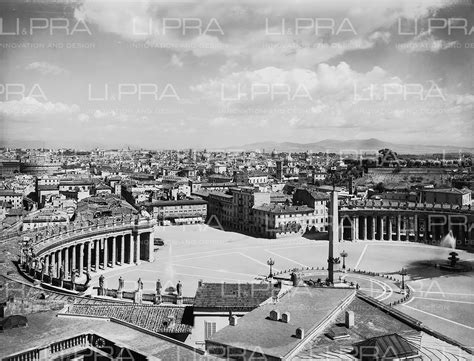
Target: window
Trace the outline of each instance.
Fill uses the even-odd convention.
[[[206,321],[204,322],[205,330],[205,339],[209,339],[216,331],[216,322],[210,322]]]

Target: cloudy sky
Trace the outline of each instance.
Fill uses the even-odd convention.
[[[2,0],[0,6],[0,142],[8,146],[103,147],[189,148],[234,146],[261,141],[313,142],[325,139],[355,139],[376,138],[397,143],[472,146],[474,21],[470,1],[418,0],[263,1],[203,0],[174,1],[150,0],[95,0],[25,3]]]

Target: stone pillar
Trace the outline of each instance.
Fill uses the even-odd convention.
[[[134,260],[135,248],[135,237],[133,234],[129,234],[129,246],[130,244],[129,251],[130,251],[129,256],[129,262],[127,263],[131,264],[134,263],[135,259]]]
[[[364,219],[363,224],[363,238],[366,242],[368,238],[367,219],[367,216],[364,216],[363,219]]]
[[[56,274],[59,275],[60,273],[60,269],[62,266],[62,249],[60,249],[57,253],[57,259],[58,259],[56,271],[57,271]]]
[[[384,240],[384,224],[385,218],[386,217],[382,216],[380,218],[380,240]]]
[[[73,245],[72,247],[72,251],[71,268],[71,273],[75,271],[76,269],[76,245]]]
[[[87,258],[86,269],[89,274],[91,271],[91,254],[92,256],[91,249],[91,241],[88,241],[86,244],[87,256]]]
[[[125,235],[121,235],[120,250],[120,265],[123,266],[125,262]]]
[[[350,240],[352,241],[356,239],[356,218],[354,217],[350,217],[350,227],[351,225]]]
[[[84,244],[82,243],[80,244],[79,245],[79,270],[78,268],[79,274],[78,272],[79,277],[81,277],[83,273],[84,263]]]
[[[154,260],[154,244],[153,233],[147,233],[148,245],[148,260],[149,262],[153,262]]]
[[[343,217],[339,220],[338,231],[338,241],[344,240],[344,217]]]
[[[390,242],[392,239],[392,216],[389,216],[388,219],[388,227],[387,231],[389,232],[387,232],[388,236],[387,238]]]
[[[404,217],[405,236],[406,241],[409,241],[409,236],[410,220],[410,216],[406,216],[408,217]]]
[[[376,238],[376,228],[377,218],[373,216],[372,218],[371,227],[371,240],[375,240]]]
[[[137,265],[141,263],[140,257],[141,253],[141,239],[140,234],[137,234],[136,237],[136,252],[135,256],[136,258],[136,262],[135,262]]]
[[[415,242],[419,242],[419,234],[418,225],[419,227],[418,221],[418,217],[416,213],[414,216],[414,230]]]
[[[426,217],[424,217],[423,220],[423,243],[427,244],[428,234],[428,230],[427,225],[428,227],[428,222]]]
[[[51,252],[50,259],[50,263],[52,270],[54,274],[55,276],[56,274],[56,265],[57,267],[56,260],[56,256],[54,251],[52,254]]]
[[[401,215],[399,214],[397,216],[396,239],[398,241],[402,240],[401,239]]]
[[[112,254],[111,267],[113,268],[115,266],[116,262],[116,236],[113,236],[112,239]]]
[[[69,268],[69,247],[66,247],[65,250],[65,259],[64,261],[65,265],[64,267],[65,277],[67,277],[70,271]]]
[[[359,216],[355,216],[354,218],[355,232],[355,238],[353,239],[358,240],[359,240],[359,225],[360,225],[359,223],[360,219],[359,221]]]
[[[93,243],[94,241],[95,259],[95,266],[94,268],[96,273],[99,269],[100,259],[100,241],[98,240],[94,240]]]
[[[48,272],[49,268],[49,255],[45,255],[44,257],[45,267],[46,273]]]
[[[104,256],[103,263],[103,269],[105,270],[108,266],[108,239],[105,237],[103,240],[103,247],[104,253],[103,258]]]

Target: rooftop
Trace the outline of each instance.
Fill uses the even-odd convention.
[[[242,349],[257,351],[266,355],[277,357],[283,357],[295,349],[303,341],[295,337],[296,329],[303,328],[307,334],[322,323],[325,318],[329,316],[339,304],[356,292],[351,289],[330,289],[302,287],[295,287],[275,304],[271,303],[262,305],[239,319],[236,326],[227,326],[212,336],[209,341]],[[290,312],[290,323],[272,320],[269,316],[272,310],[278,311],[280,315],[286,312]]]
[[[161,206],[165,206],[186,205],[201,205],[206,204],[208,203],[204,200],[200,199],[185,199],[181,200],[155,200],[149,203],[150,206],[157,206],[157,207]]]
[[[240,310],[251,310],[258,306],[265,301],[272,297],[272,288],[267,283],[263,284],[239,283],[203,283],[197,290],[194,305],[195,309],[200,308],[207,309],[211,308],[225,310],[231,310],[235,311]]]
[[[277,214],[291,214],[306,213],[310,213],[314,211],[313,208],[311,208],[305,205],[291,206],[287,205],[275,204],[272,204],[268,205],[264,205],[253,208],[256,210],[272,213]]]
[[[471,193],[471,190],[466,188],[461,189],[453,188],[442,188],[444,189],[438,188],[440,189],[425,189],[422,191],[427,192],[443,193],[462,194],[467,194]]]
[[[9,330],[2,334],[2,341],[0,344],[0,355],[7,355],[20,352],[26,349],[42,346],[83,333],[94,332],[108,339],[120,342],[142,353],[160,358],[164,360],[174,360],[179,358],[200,360],[207,359],[184,347],[160,337],[151,335],[120,324],[95,320],[88,318],[74,318],[56,317],[56,312],[51,311],[32,314],[28,315],[28,327]]]
[[[93,305],[87,304],[75,304],[68,307],[67,313],[79,315],[92,316],[111,317],[134,324],[154,332],[163,333],[191,333],[190,316],[190,307],[150,306],[114,304],[97,304]],[[172,316],[174,320],[174,324],[170,324],[167,319]]]

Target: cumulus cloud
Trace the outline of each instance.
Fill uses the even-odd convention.
[[[0,102],[0,113],[6,116],[15,117],[31,117],[32,121],[37,116],[67,115],[75,114],[79,112],[79,106],[74,104],[70,105],[58,102],[55,103],[51,102],[41,102],[32,97],[26,97],[20,100],[15,100],[3,102]]]
[[[309,1],[298,2],[298,6],[290,7],[283,1],[263,1],[247,6],[226,1],[206,0],[197,2],[173,3],[144,0],[130,2],[106,0],[101,1],[84,0],[75,12],[76,18],[97,24],[101,30],[117,34],[130,41],[142,41],[154,46],[160,46],[165,43],[171,46],[173,50],[180,52],[190,52],[199,57],[215,54],[223,54],[227,56],[249,56],[256,66],[272,64],[276,66],[292,64],[299,66],[307,66],[321,62],[355,49],[366,49],[374,46],[378,42],[390,42],[390,35],[388,31],[397,19],[404,18],[412,19],[425,16],[453,2],[452,0],[403,0],[395,2],[391,0],[364,0],[360,1],[342,0],[337,2]],[[332,19],[332,28],[320,29],[316,24],[318,18]],[[296,18],[309,19],[310,26],[303,29],[297,29]],[[193,25],[199,29],[185,28],[183,18],[195,19]],[[173,25],[177,28],[170,30],[166,26],[168,19],[173,19]],[[371,21],[366,21],[369,13]]]
[[[68,73],[68,71],[67,70],[56,65],[45,62],[35,62],[28,64],[25,68],[25,70],[34,71],[36,71],[44,75],[59,75]]]
[[[399,50],[407,53],[422,52],[434,52],[436,53],[443,50],[455,47],[457,45],[457,41],[446,41],[442,39],[436,39],[429,31],[425,31],[420,33],[409,41],[404,43],[398,44],[397,47]]]
[[[173,54],[170,60],[170,65],[181,68],[184,64],[180,56]]]
[[[364,73],[355,72],[346,62],[342,62],[334,67],[324,63],[319,65],[315,70],[297,68],[289,70],[273,67],[267,67],[251,71],[249,70],[233,73],[198,84],[191,86],[191,90],[199,94],[208,100],[218,104],[231,105],[239,104],[246,105],[260,103],[266,103],[272,105],[287,103],[297,103],[306,102],[317,109],[320,105],[317,100],[330,94],[340,98],[353,97],[354,84],[359,83],[360,87],[365,87],[375,82],[388,81],[390,78],[382,68],[374,67],[371,71]]]

